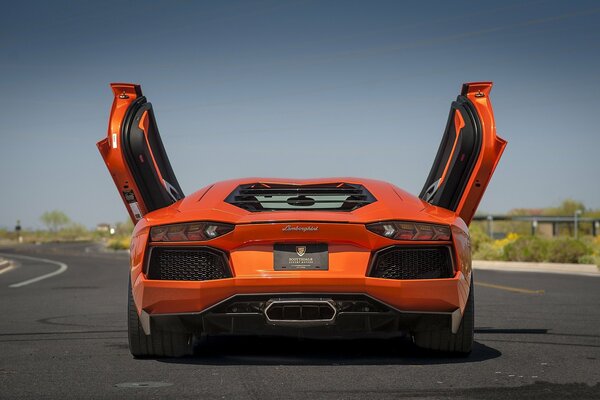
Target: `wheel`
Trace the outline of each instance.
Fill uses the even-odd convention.
[[[154,357],[178,357],[192,354],[192,334],[170,332],[161,330],[156,327],[152,327],[151,335],[146,335],[142,328],[133,298],[131,282],[130,281],[128,293],[128,330],[129,348],[131,353],[135,358]]]
[[[413,338],[415,345],[421,348],[465,356],[471,353],[474,334],[474,296],[473,279],[471,279],[470,290],[466,306],[463,315],[462,321],[456,334],[453,334],[450,327],[439,329],[414,333]]]

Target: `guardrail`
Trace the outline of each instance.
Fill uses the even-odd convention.
[[[488,221],[488,233],[492,238],[494,233],[493,225],[494,221],[511,221],[530,222],[532,235],[536,234],[540,224],[552,224],[552,236],[558,236],[558,228],[560,224],[565,224],[572,225],[573,235],[577,237],[580,223],[591,223],[591,232],[592,236],[597,236],[600,232],[600,218],[579,217],[579,213],[576,213],[571,216],[555,216],[533,215],[521,215],[517,216],[507,215],[477,215],[472,219],[475,221]]]

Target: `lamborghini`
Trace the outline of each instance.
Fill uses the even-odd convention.
[[[343,177],[312,179],[281,179],[254,177],[216,182],[186,196],[177,181],[160,136],[152,107],[137,84],[111,83],[114,96],[106,138],[96,143],[135,227],[131,239],[128,297],[128,325],[129,347],[133,357],[171,357],[191,354],[199,338],[215,335],[285,335],[326,338],[409,335],[417,347],[461,356],[472,350],[474,326],[474,298],[469,225],[507,143],[497,135],[490,98],[492,82],[465,83],[460,94],[452,104],[441,143],[421,193],[417,197],[387,182],[370,179]]]

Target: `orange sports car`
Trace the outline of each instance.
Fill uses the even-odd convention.
[[[185,196],[172,169],[160,137],[152,107],[137,84],[112,83],[114,96],[107,137],[97,145],[135,226],[131,244],[128,327],[130,352],[135,356],[179,356],[192,353],[194,338],[220,334],[260,334],[338,337],[373,334],[398,335],[409,333],[418,347],[457,354],[468,354],[472,348],[474,325],[473,277],[468,227],[507,142],[497,136],[489,95],[492,82],[464,83],[461,93],[452,104],[442,141],[421,193],[417,197],[387,182],[363,178],[277,179],[256,177],[217,182]]]

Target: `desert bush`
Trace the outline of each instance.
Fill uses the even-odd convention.
[[[0,239],[13,239],[14,234],[6,229],[2,228],[1,230],[0,228]]]
[[[600,269],[600,256],[592,254],[587,254],[578,258],[578,263],[581,264],[593,264],[599,267]]]
[[[492,240],[490,239],[479,244],[478,248],[473,253],[475,259],[490,260],[505,260],[504,249],[507,245],[516,241],[520,236],[515,233],[509,233],[505,238],[498,240]]]
[[[590,242],[590,246],[593,250],[596,255],[600,255],[600,236],[595,236]]]
[[[54,234],[57,240],[91,240],[93,236],[91,232],[84,226],[80,224],[75,223],[71,223],[66,227],[62,229]]]
[[[107,246],[107,248],[114,250],[125,250],[130,248],[131,238],[130,236],[120,236],[118,237],[114,237],[108,241]]]
[[[503,248],[504,259],[512,261],[518,261],[539,262],[546,261],[548,257],[548,241],[536,236],[520,236],[515,240],[507,244]]]
[[[481,247],[491,243],[493,241],[484,230],[480,224],[475,225],[474,223],[469,230],[471,243],[471,249],[474,254],[478,252],[481,248]]]
[[[118,235],[131,235],[133,231],[134,227],[134,226],[133,222],[129,219],[128,219],[123,222],[117,224],[116,226],[116,230],[115,234]]]
[[[577,263],[580,257],[593,254],[591,250],[583,241],[564,237],[562,238],[557,238],[549,241],[547,252],[547,261],[559,263]]]
[[[479,260],[504,260],[503,249],[495,246],[494,242],[487,242],[481,243],[478,247],[477,251],[473,252],[473,258]]]

